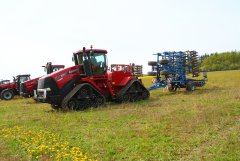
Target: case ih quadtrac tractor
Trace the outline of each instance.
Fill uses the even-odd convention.
[[[38,83],[38,80],[42,77],[40,77],[26,81],[22,83],[21,82],[20,89],[20,95],[24,97],[30,97],[34,96],[34,91],[36,91]],[[50,74],[51,73],[59,70],[64,69],[65,66],[63,65],[52,65],[51,61],[50,63],[49,61],[45,66],[41,66],[44,67],[46,74]]]
[[[73,54],[73,59],[76,65],[51,74],[50,74],[39,79],[38,83],[37,96],[38,100],[43,102],[47,102],[51,104],[53,108],[71,109],[74,110],[84,109],[90,107],[96,107],[101,105],[108,101],[124,102],[142,100],[149,98],[149,92],[135,76],[132,76],[131,72],[127,71],[118,71],[108,72],[107,59],[107,51],[100,49],[92,49],[92,46],[91,49],[84,49],[79,51]]]
[[[21,83],[26,81],[30,79],[30,75],[28,74],[24,74],[26,75],[19,75],[15,77],[14,76],[14,81],[12,83],[4,84],[0,85],[0,95],[1,99],[6,100],[11,100],[14,96],[15,95],[19,95],[20,93],[20,85]]]

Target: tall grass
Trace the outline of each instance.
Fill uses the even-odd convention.
[[[159,89],[152,92],[149,100],[125,104],[119,104],[109,103],[102,107],[78,112],[59,112],[53,111],[48,104],[35,103],[32,99],[25,99],[17,98],[8,102],[0,101],[0,130],[6,128],[13,128],[17,126],[21,127],[27,130],[39,131],[47,131],[58,135],[64,140],[68,142],[70,147],[78,147],[91,158],[99,160],[240,160],[240,75],[240,71],[228,71],[226,72],[215,72],[209,73],[209,80],[205,87],[199,88],[193,92],[187,92],[183,89],[173,93],[170,93],[164,89]],[[16,140],[10,139],[5,139],[2,134],[0,137],[0,154],[3,158],[22,158],[26,157],[24,152],[16,146]],[[151,79],[143,79],[144,84],[149,87],[151,84]]]

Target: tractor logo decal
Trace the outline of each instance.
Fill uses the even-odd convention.
[[[81,69],[77,68],[72,70],[71,70],[64,73],[55,77],[55,80],[57,80],[61,79],[65,76],[69,74],[75,73],[76,72],[80,70]]]

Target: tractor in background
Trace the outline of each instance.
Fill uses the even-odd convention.
[[[19,95],[20,93],[20,84],[28,80],[30,80],[30,76],[29,74],[26,74],[22,75],[17,75],[16,77],[12,77],[14,78],[13,82],[10,83],[10,82],[6,84],[1,84],[0,87],[0,98],[4,100],[11,100],[15,95]]]
[[[21,82],[20,89],[20,95],[27,98],[30,97],[34,96],[34,91],[35,93],[37,88],[38,82],[38,80],[42,77],[38,77],[24,82],[22,84]],[[49,74],[55,72],[59,70],[64,69],[65,66],[63,65],[52,65],[51,61],[50,63],[49,61],[45,66],[41,66],[44,67],[44,72],[45,70],[46,74]]]
[[[137,76],[138,77],[143,76],[143,66],[141,65],[137,65],[133,63],[129,63],[131,64],[111,64],[110,69],[111,72],[116,71],[127,71],[131,72],[133,76]]]
[[[52,108],[57,109],[61,108],[62,109],[80,110],[85,109],[89,107],[97,107],[103,105],[106,101],[125,102],[143,100],[147,99],[149,96],[149,92],[143,85],[135,75],[134,77],[130,71],[108,71],[107,60],[107,50],[99,49],[93,49],[92,47],[88,49],[83,48],[83,49],[73,53],[73,60],[75,64],[74,66],[50,74],[40,78],[38,82],[38,86],[36,96],[39,101],[44,102],[51,104]]]
[[[181,52],[166,52],[153,54],[157,56],[157,61],[149,61],[148,64],[152,67],[152,71],[147,74],[151,76],[155,76],[157,77],[152,80],[153,85],[148,90],[150,91],[155,89],[162,88],[166,87],[169,91],[176,91],[177,89],[184,88],[189,91],[193,91],[197,88],[195,87],[200,87],[204,86],[207,80],[207,73],[203,71],[203,79],[192,79],[200,76],[200,73],[198,57],[198,56],[196,51],[189,51],[183,52],[179,51]],[[192,78],[188,78],[187,76],[188,74],[192,74]]]
[[[0,85],[5,84],[9,84],[10,82],[10,80],[1,80],[0,83]]]

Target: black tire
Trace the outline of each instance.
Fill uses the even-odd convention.
[[[159,73],[162,75],[167,75],[171,73],[169,70],[164,70]]]
[[[155,61],[148,61],[148,65],[151,66],[157,66],[157,62]]]
[[[148,74],[146,75],[151,76],[156,76],[157,73],[155,72],[148,72]]]
[[[195,82],[190,81],[188,82],[187,82],[186,86],[186,90],[189,91],[194,91],[196,88],[195,84],[193,83]]]
[[[163,65],[168,64],[170,62],[166,59],[162,59],[161,61],[160,59],[160,64]]]
[[[174,92],[175,91],[172,85],[173,84],[167,84],[166,89],[170,92]]]
[[[1,99],[6,100],[11,100],[14,96],[14,92],[10,89],[6,89],[2,91],[1,94]]]

